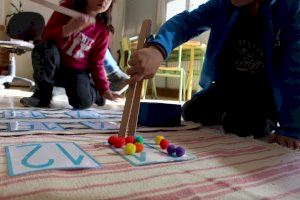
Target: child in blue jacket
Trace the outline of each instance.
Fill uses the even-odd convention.
[[[181,44],[197,36],[207,30],[211,30],[200,82],[200,86],[204,88],[183,105],[182,115],[185,120],[197,122],[207,125],[214,125],[221,124],[225,131],[242,136],[264,137],[274,132],[277,140],[282,145],[299,149],[300,128],[300,0],[210,0],[191,12],[186,11],[173,17],[162,26],[155,38],[149,41],[149,48],[145,48],[134,53],[129,63],[132,67],[127,71],[131,76],[131,83],[153,76],[163,60],[167,58],[172,50]]]

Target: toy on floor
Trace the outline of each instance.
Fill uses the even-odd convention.
[[[155,137],[155,143],[160,145],[161,149],[165,150],[166,149],[168,154],[171,155],[173,155],[175,153],[177,157],[181,157],[185,155],[185,149],[182,147],[181,146],[175,147],[175,145],[170,144],[168,140],[164,139],[164,137],[160,135]]]
[[[109,144],[114,146],[116,148],[122,148],[126,143],[126,142],[125,138],[116,136],[117,135],[112,135],[114,136],[110,136],[108,140],[108,142]]]
[[[131,143],[127,143],[125,146],[124,151],[126,155],[134,155],[136,152],[136,145]]]
[[[115,135],[109,137],[108,139],[110,142],[110,148],[124,159],[134,166],[140,166],[151,165],[161,163],[178,162],[191,160],[196,158],[193,154],[187,153],[183,147],[173,145],[166,139],[162,139],[160,144],[155,144],[152,139],[145,138],[145,139],[141,136],[135,134],[134,143],[128,142],[134,140],[130,135],[125,138],[121,138],[127,143],[121,148],[116,148],[114,142],[119,140],[119,137]],[[143,141],[144,144],[137,142],[137,140]],[[107,144],[107,142],[104,143]]]
[[[116,148],[123,148],[124,146],[124,151],[126,155],[133,155],[136,153],[141,153],[144,149],[144,144],[143,146],[144,138],[140,135],[132,136],[128,136],[125,138],[114,135],[108,138],[108,143]],[[186,152],[184,148],[180,146],[176,147],[175,146],[175,145],[170,144],[168,140],[164,138],[165,137],[161,135],[157,135],[154,140],[156,144],[159,144],[161,149],[166,150],[168,154],[172,156],[174,153],[177,157],[181,157],[184,156]]]
[[[155,144],[159,145],[162,139],[164,139],[164,136],[160,135],[156,136],[154,140],[155,142]]]
[[[144,145],[141,143],[137,143],[139,142],[135,143],[136,149],[136,153],[141,153],[144,149]]]
[[[132,136],[127,136],[126,138],[115,136],[117,135],[113,135],[108,138],[108,143],[116,148],[122,148],[124,147],[124,151],[126,155],[133,155],[136,153],[140,153],[143,151],[144,147],[143,142],[144,142],[144,138],[142,136],[138,135],[136,137]],[[125,147],[123,146],[125,145]]]
[[[173,155],[171,154],[175,153],[176,149],[175,145],[170,145],[167,147],[167,151],[169,155]]]
[[[185,155],[185,149],[183,147],[179,146],[175,149],[175,150],[177,157],[181,157],[181,156]]]
[[[142,136],[138,135],[135,136],[135,141],[142,144],[144,143],[144,138]]]
[[[133,136],[129,136],[125,138],[125,140],[126,144],[131,143],[135,143],[135,137]]]
[[[160,143],[161,150],[162,149],[167,149],[167,148],[169,145],[169,141],[165,139],[162,139]]]

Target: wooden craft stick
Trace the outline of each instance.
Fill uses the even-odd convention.
[[[129,88],[126,94],[126,100],[121,123],[119,132],[118,136],[121,137],[125,137],[127,132],[129,136],[133,136],[135,134],[137,123],[138,116],[140,104],[141,93],[143,80],[139,82],[129,86]],[[142,49],[147,38],[151,33],[151,20],[147,19],[148,20],[144,20],[141,29],[139,37],[137,49]]]
[[[58,5],[54,3],[50,2],[46,0],[29,0],[31,1],[44,6],[53,10],[60,13],[68,16],[72,18],[78,18],[84,15],[83,13],[77,11],[61,6]]]

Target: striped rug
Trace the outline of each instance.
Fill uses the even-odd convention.
[[[146,139],[153,139],[157,134],[162,134],[174,144],[184,146],[188,152],[196,155],[197,159],[185,162],[160,164],[145,166],[133,167],[110,149],[101,144],[107,139],[107,135],[99,134],[71,135],[26,135],[18,137],[0,137],[0,200],[18,199],[23,200],[60,200],[64,199],[73,200],[106,199],[115,200],[126,199],[152,199],[156,200],[177,199],[223,199],[234,200],[261,199],[265,200],[270,199],[300,199],[300,152],[286,149],[274,144],[269,144],[249,138],[242,138],[232,135],[224,135],[216,129],[210,128],[200,128],[196,130],[190,130],[173,132],[141,133]],[[10,178],[7,173],[6,160],[3,146],[11,144],[33,142],[47,142],[70,141],[78,143],[83,149],[89,153],[98,161],[103,164],[103,168],[92,170],[77,170],[73,171],[61,170],[44,171]]]

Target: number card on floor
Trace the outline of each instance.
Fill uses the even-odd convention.
[[[96,168],[100,168],[101,166],[95,159],[82,149],[75,143],[71,142],[55,142],[53,143],[34,143],[18,145],[7,146],[5,147],[6,153],[8,170],[10,176],[13,176],[37,171],[55,169],[81,169]]]
[[[179,162],[183,161],[192,160],[196,158],[195,156],[189,153],[187,153],[183,156],[182,157],[178,157],[175,155],[167,155],[169,154],[165,150],[161,150],[158,145],[155,145],[155,144],[148,141],[144,143],[144,148],[143,152],[139,153],[134,154],[136,155],[126,155],[124,152],[123,148],[115,148],[112,146],[110,146],[112,149],[132,165],[135,166],[139,166],[155,164],[162,163],[175,162]]]

